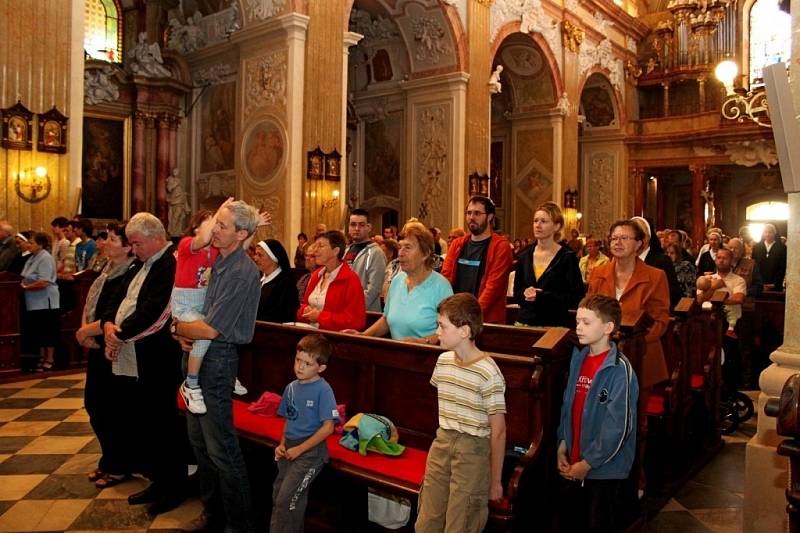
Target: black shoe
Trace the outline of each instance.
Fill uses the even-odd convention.
[[[157,488],[154,483],[152,483],[144,489],[128,496],[128,503],[131,505],[136,505],[156,502],[159,498],[159,493]]]
[[[160,498],[148,506],[147,512],[150,516],[154,516],[171,511],[180,505],[184,501],[185,497],[182,495],[171,495]]]

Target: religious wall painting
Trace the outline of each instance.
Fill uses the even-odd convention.
[[[530,207],[534,208],[547,201],[552,200],[553,194],[553,180],[551,175],[541,168],[535,168],[539,165],[534,165],[531,169],[519,176],[516,182],[517,195],[527,203]]]
[[[509,103],[515,111],[527,111],[538,106],[552,106],[557,101],[552,72],[540,49],[532,43],[519,43],[505,44],[499,52],[499,62],[504,68],[503,74],[509,88],[504,92],[513,94],[513,101]]]
[[[367,123],[365,127],[364,166],[364,200],[379,196],[400,197],[400,181],[401,155],[403,151],[403,118],[402,113],[393,113],[386,116],[383,120]]]
[[[68,119],[54,106],[50,111],[38,115],[38,128],[37,151],[44,152],[63,154],[67,152],[67,125]]]
[[[201,136],[201,151],[200,172],[204,173],[234,170],[234,156],[235,138],[234,134],[235,100],[235,81],[216,85],[210,85],[203,95],[200,112]]]
[[[616,122],[616,115],[613,101],[610,92],[610,86],[595,86],[593,87],[586,87],[581,94],[581,107],[582,113],[585,117],[584,125],[587,127],[601,127],[614,125]]]
[[[273,179],[284,164],[286,148],[285,135],[283,128],[273,119],[267,118],[260,121],[247,132],[244,139],[242,151],[243,155],[243,165],[248,176],[254,183],[263,184]]]
[[[128,169],[129,165],[130,121],[123,117],[97,116],[84,116],[83,133],[81,208],[82,215],[88,218],[98,219],[121,220],[128,215],[126,192],[130,189],[129,185],[130,177]]]
[[[214,211],[228,198],[236,195],[236,181],[235,174],[231,173],[214,173],[200,176],[196,181],[196,197],[198,208]]]
[[[33,113],[26,108],[19,100],[14,106],[0,110],[0,115],[2,118],[2,137],[0,144],[3,148],[29,151],[32,150],[33,128]]]
[[[545,62],[539,50],[530,44],[512,44],[503,47],[501,54],[502,64],[515,76],[523,78],[535,78],[541,74],[545,66]]]

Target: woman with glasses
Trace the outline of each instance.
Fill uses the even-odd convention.
[[[595,267],[589,279],[588,294],[601,294],[616,298],[622,307],[622,323],[632,320],[639,311],[644,311],[652,317],[654,322],[646,336],[647,349],[639,374],[639,380],[642,391],[669,378],[660,339],[666,329],[669,318],[669,290],[666,277],[662,270],[646,265],[638,256],[645,236],[642,229],[636,224],[628,220],[620,220],[611,225],[609,240],[612,261],[606,265]]]
[[[366,319],[365,299],[360,279],[343,260],[346,247],[344,235],[341,231],[331,230],[321,234],[315,239],[314,250],[316,264],[321,267],[312,273],[300,307],[297,312],[297,319],[318,328],[337,331],[348,329],[356,329],[360,330],[364,327]]]
[[[585,291],[577,257],[574,251],[568,246],[559,244],[564,223],[564,217],[558,205],[552,202],[546,202],[537,208],[534,214],[533,231],[536,240],[533,245],[523,250],[519,255],[514,278],[514,300],[521,306],[516,325],[541,326],[560,326],[569,327],[575,324],[569,313],[569,309],[576,309]]]

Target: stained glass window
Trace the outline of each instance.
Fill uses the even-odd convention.
[[[750,70],[749,74],[751,85],[759,85],[763,83],[762,70],[765,66],[780,62],[786,63],[788,67],[790,61],[791,47],[791,16],[778,8],[778,0],[757,0],[750,11]]]
[[[122,35],[119,15],[120,11],[115,0],[85,0],[85,25],[84,48],[87,55],[92,58],[105,61],[122,62]]]

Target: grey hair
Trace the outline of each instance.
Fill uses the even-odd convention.
[[[252,235],[256,231],[258,220],[258,212],[255,207],[251,206],[245,202],[240,200],[229,203],[225,208],[233,214],[234,218],[234,227],[236,231],[245,230],[248,236]]]
[[[135,214],[129,221],[125,228],[126,237],[130,238],[135,232],[143,236],[153,238],[167,238],[166,231],[161,220],[152,214],[147,212],[141,212]]]

